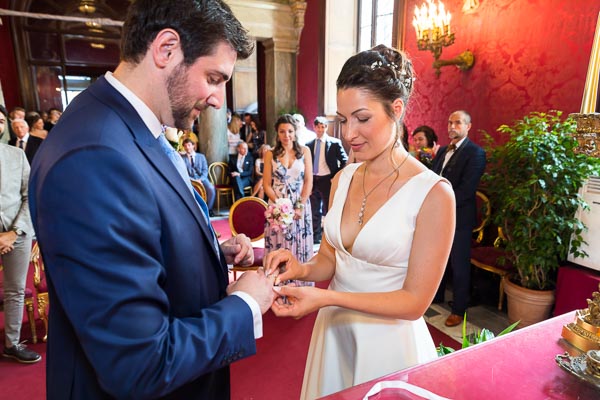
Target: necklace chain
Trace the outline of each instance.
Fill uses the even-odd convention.
[[[367,193],[365,189],[365,181],[367,170],[367,166],[365,163],[365,169],[362,182],[363,198],[358,216],[358,222],[359,226],[362,226],[364,221],[364,214],[366,206],[367,199],[370,194],[386,180],[393,174],[401,168],[408,158],[410,154],[407,154],[403,161],[387,175],[382,179]]]

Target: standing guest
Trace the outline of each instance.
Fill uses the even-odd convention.
[[[327,134],[328,122],[326,117],[320,116],[314,120],[314,128],[317,136],[316,139],[307,143],[307,147],[310,149],[313,160],[313,186],[310,198],[312,213],[313,235],[313,240],[315,244],[320,243],[322,235],[322,218],[327,214],[329,203],[329,198],[331,187],[331,181],[337,172],[342,169],[347,164],[348,158],[340,140],[336,138],[331,137]]]
[[[4,106],[0,104],[0,143],[4,144],[8,144],[10,140],[9,126],[10,122],[8,116],[7,110]]]
[[[34,157],[43,141],[40,137],[32,136],[29,132],[29,125],[24,119],[14,119],[11,124],[15,135],[15,138],[9,142],[9,145],[21,148],[25,153],[30,166],[32,164]]]
[[[258,151],[261,146],[265,144],[266,133],[264,130],[260,129],[259,124],[256,117],[252,117],[250,124],[251,130],[249,135],[247,136],[246,141],[248,144],[249,149],[255,159],[258,158]]]
[[[207,197],[207,205],[210,217],[214,217],[213,207],[215,199],[215,190],[214,186],[210,181],[208,177],[208,164],[205,156],[201,153],[195,151],[196,145],[192,139],[188,137],[183,140],[183,146],[185,153],[181,155],[185,163],[188,174],[191,179],[201,182],[205,189]]]
[[[298,114],[293,114],[293,118],[294,118],[298,127],[296,131],[297,141],[301,146],[305,146],[306,143],[315,139],[316,137],[316,133],[306,128],[305,124],[305,120],[302,115],[297,113]]]
[[[361,52],[346,61],[337,80],[337,113],[344,139],[349,143],[360,163],[349,164],[337,174],[333,181],[331,206],[325,222],[325,237],[317,255],[303,265],[284,249],[267,255],[264,266],[268,275],[285,264],[275,283],[289,279],[331,281],[328,289],[283,286],[277,289],[282,296],[287,296],[287,303],[277,299],[272,308],[275,315],[300,317],[320,308],[314,327],[303,382],[301,399],[315,399],[410,366],[437,359],[436,348],[422,316],[429,306],[442,277],[451,244],[454,227],[454,199],[449,183],[416,161],[401,144],[401,126],[414,77],[411,63],[404,54],[380,44],[373,49]]]
[[[434,130],[428,126],[424,125],[418,127],[412,132],[412,136],[414,148],[414,153],[415,157],[429,168],[432,168],[433,160],[440,146],[437,144],[438,138]]]
[[[30,128],[29,132],[31,136],[39,137],[41,139],[46,139],[48,131],[44,129],[44,123],[42,117],[38,113],[34,112],[29,112],[26,117],[25,120]]]
[[[242,141],[239,141],[237,147],[236,153],[229,156],[229,161],[228,166],[232,182],[235,200],[237,200],[245,196],[244,191],[244,187],[252,187],[252,177],[254,165],[254,161],[251,154],[248,153],[248,144]]]
[[[417,127],[412,134],[413,144],[416,151],[420,150],[424,148],[428,148],[433,150],[433,154],[437,153],[440,146],[437,142],[438,138],[434,130],[430,127],[426,125]]]
[[[267,222],[265,230],[265,253],[267,254],[278,249],[288,249],[294,257],[303,262],[308,261],[313,255],[312,223],[310,201],[309,199],[312,187],[312,161],[309,149],[298,144],[296,137],[296,120],[290,114],[283,114],[276,120],[275,127],[277,134],[276,145],[273,150],[266,152],[263,180],[264,189],[270,204],[274,203],[280,198],[289,198],[294,207],[294,215],[292,224],[284,231],[275,229]],[[307,285],[314,286],[314,282],[297,281],[296,283],[303,286]]]
[[[48,111],[48,118],[46,122],[44,124],[44,129],[49,132],[52,130],[60,118],[62,114],[62,112],[57,108],[50,108]]]
[[[0,261],[3,267],[4,313],[5,327],[5,337],[2,355],[22,363],[35,363],[41,360],[41,356],[21,343],[20,334],[22,323],[25,289],[31,251],[32,241],[34,234],[29,211],[28,200],[28,183],[30,168],[23,151],[4,144],[0,144],[0,182],[0,257]],[[4,119],[6,110],[2,107],[0,111],[0,118]],[[0,134],[4,126],[0,124]]]
[[[164,398],[175,399],[229,399],[229,364],[256,352],[255,339],[262,336],[262,315],[273,302],[273,278],[267,278],[262,270],[245,272],[236,283],[228,284],[227,264],[253,265],[251,241],[241,234],[219,245],[209,224],[206,205],[192,188],[183,161],[163,135],[163,126],[191,129],[193,119],[208,107],[220,108],[224,101],[226,81],[231,77],[236,59],[250,56],[253,43],[226,3],[220,0],[137,0],[130,5],[122,30],[121,59],[114,73],[108,72],[72,101],[34,160],[30,182],[30,210],[44,259],[52,307],[49,324],[46,385],[48,399]]]
[[[8,131],[9,135],[4,139],[6,140],[2,143],[8,143],[12,140],[16,140],[16,136],[13,130],[12,125],[12,121],[16,119],[25,120],[26,110],[22,107],[17,106],[12,109],[9,114],[8,127]]]
[[[228,140],[228,144],[229,148],[228,153],[230,156],[236,154],[238,144],[241,140],[240,131],[242,123],[240,118],[238,114],[233,114],[229,123],[228,124],[227,134]]]
[[[245,112],[243,115],[243,119],[241,128],[240,129],[240,136],[241,140],[248,142],[248,139],[252,131],[251,123],[252,119],[252,114]]]
[[[272,150],[271,146],[267,144],[263,144],[258,151],[258,156],[255,162],[255,168],[254,172],[255,176],[255,182],[252,193],[252,196],[256,196],[264,200],[264,187],[263,183],[264,165],[264,159],[266,152]]]
[[[485,153],[483,149],[468,139],[468,134],[471,127],[471,116],[465,111],[460,110],[452,113],[448,120],[449,145],[441,147],[433,162],[433,171],[450,181],[456,198],[456,226],[452,248],[448,262],[448,268],[452,273],[452,284],[453,300],[450,313],[444,324],[450,327],[463,323],[463,316],[468,306],[471,287],[470,280],[471,266],[470,262],[472,230],[477,223],[476,191],[486,163]],[[444,277],[433,302],[443,302],[446,283]]]

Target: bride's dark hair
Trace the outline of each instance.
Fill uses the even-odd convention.
[[[405,113],[397,120],[392,107],[392,103],[399,98],[403,101],[405,111],[412,91],[415,78],[412,63],[404,53],[381,44],[369,50],[363,51],[349,58],[344,64],[336,82],[337,90],[356,88],[367,91],[376,99],[380,101],[389,117],[396,122],[398,134],[402,131],[401,126]],[[402,132],[403,136],[408,133]]]

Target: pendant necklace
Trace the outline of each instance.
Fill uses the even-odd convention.
[[[399,170],[409,157],[410,153],[409,153],[402,162],[387,175],[382,179],[367,193],[366,192],[364,184],[365,184],[365,179],[367,171],[367,166],[365,163],[365,171],[363,177],[362,185],[363,193],[363,198],[359,214],[358,215],[358,222],[359,226],[362,226],[364,221],[363,220],[367,199],[370,194],[372,194],[375,189],[380,185],[388,178],[398,170]]]

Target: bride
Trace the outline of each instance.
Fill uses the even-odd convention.
[[[370,50],[361,52],[347,60],[337,80],[337,116],[343,137],[360,163],[350,164],[333,179],[330,210],[325,220],[325,238],[317,255],[302,265],[286,250],[278,250],[265,257],[266,274],[277,274],[276,283],[293,279],[312,281],[331,281],[328,289],[289,286],[275,287],[280,297],[271,308],[277,316],[300,317],[319,309],[313,332],[305,370],[301,399],[314,399],[437,357],[434,343],[422,317],[433,299],[443,274],[452,243],[455,223],[455,199],[449,183],[413,158],[400,143],[401,125],[414,80],[411,62],[404,54],[386,46],[380,45]]]

